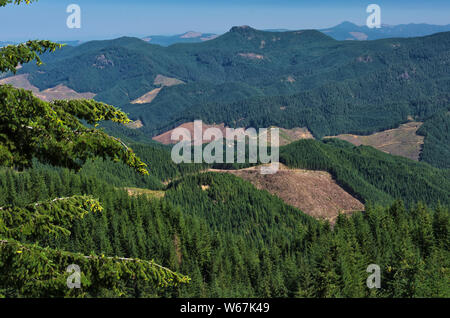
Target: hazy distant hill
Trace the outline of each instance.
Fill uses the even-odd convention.
[[[450,31],[450,25],[415,24],[388,25],[384,25],[379,29],[370,29],[366,26],[360,26],[347,21],[330,28],[326,28],[318,30],[337,40],[371,40],[387,38],[404,37],[416,37],[429,35],[440,32],[445,32]],[[171,35],[152,35],[141,38],[146,42],[163,46],[168,46],[179,43],[198,43],[211,40],[222,34],[206,33],[193,31],[189,31],[181,34]],[[62,43],[72,46],[77,46],[87,41],[79,40],[72,40],[70,41],[57,41],[55,42]],[[262,30],[268,32],[288,32],[293,30],[280,28],[278,29],[268,29]],[[16,44],[20,41],[0,41],[0,47],[12,44]]]
[[[169,36],[157,35],[153,35],[143,38],[143,40],[152,44],[156,44],[164,46],[168,46],[177,43],[195,43],[207,41],[213,39],[219,35],[208,33],[203,33],[192,31],[190,31],[185,33],[176,35]]]
[[[450,24],[446,25],[417,24],[411,23],[413,24],[389,25],[384,25],[380,28],[375,28],[371,29],[366,26],[359,26],[350,22],[344,22],[334,27],[320,30],[322,32],[338,40],[373,40],[386,38],[407,37],[414,37],[430,35],[436,33],[450,31]]]
[[[385,25],[380,28],[371,29],[366,26],[359,26],[353,23],[347,21],[331,28],[327,28],[318,30],[337,40],[371,40],[387,38],[402,37],[414,37],[430,35],[436,33],[450,31],[450,25],[415,24]],[[167,46],[178,43],[197,43],[212,39],[220,35],[216,34],[190,31],[185,33],[171,36],[154,35],[143,38],[143,40],[153,44],[158,44],[163,46]],[[286,32],[292,30],[284,29],[266,29],[267,32]]]
[[[0,41],[0,47],[3,47],[9,45],[14,44],[14,42],[2,41]]]
[[[85,41],[77,40],[73,40],[71,41],[55,41],[58,43],[67,44],[65,45],[73,46],[77,46],[82,44],[86,42]]]

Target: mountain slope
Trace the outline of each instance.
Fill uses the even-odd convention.
[[[210,169],[209,171],[232,174],[250,182],[258,189],[266,190],[270,193],[279,197],[286,203],[317,219],[327,220],[332,224],[334,224],[339,214],[350,214],[360,211],[364,211],[364,205],[344,190],[334,181],[329,173],[322,171],[317,171],[298,169],[292,169],[280,164],[280,169],[274,174],[264,175],[260,173],[260,166],[236,170],[230,170]]]
[[[429,120],[425,121],[424,125],[419,130],[417,133],[425,137],[425,141],[421,158],[422,160],[434,165],[437,167],[450,169],[450,112],[448,108],[432,116]]]
[[[280,162],[292,168],[319,170],[329,172],[340,186],[355,197],[365,203],[369,202],[387,204],[391,203],[396,199],[401,199],[407,202],[422,202],[428,204],[433,204],[440,202],[446,205],[450,203],[450,169],[437,169],[425,163],[419,163],[409,159],[387,154],[368,146],[355,146],[347,142],[336,139],[328,139],[324,142],[312,140],[301,140],[280,148]]]
[[[285,128],[307,127],[316,138],[346,133],[367,134],[396,127],[411,118],[421,122],[445,108],[450,98],[450,33],[440,33],[420,38],[388,39],[373,41],[337,41],[318,31],[310,30],[283,32],[264,32],[245,26],[231,28],[229,32],[215,39],[201,43],[177,44],[166,47],[149,44],[136,38],[120,38],[115,40],[90,42],[76,47],[68,47],[51,56],[44,56],[44,67],[28,65],[18,71],[22,74],[29,74],[30,83],[42,90],[62,84],[80,93],[90,92],[96,94],[96,99],[119,106],[143,125],[139,130],[149,137],[196,119],[201,119],[211,124],[222,123],[231,127],[267,127],[272,125]],[[159,75],[184,84],[169,87],[155,81]],[[147,103],[131,103],[155,89],[159,93]]]

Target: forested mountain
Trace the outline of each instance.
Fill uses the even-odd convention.
[[[326,171],[330,173],[339,185],[355,197],[365,203],[373,203],[385,205],[391,204],[397,199],[401,199],[408,205],[413,205],[420,202],[433,206],[439,202],[444,205],[450,204],[450,170],[435,168],[425,163],[419,163],[402,157],[389,155],[368,146],[361,146],[357,147],[344,141],[332,139],[324,142],[312,140],[301,140],[280,148],[280,162],[291,168]],[[96,176],[101,179],[116,187],[134,187],[160,190],[165,188],[164,182],[175,180],[204,171],[209,168],[224,169],[238,169],[247,167],[252,164],[174,164],[171,160],[169,147],[156,144],[142,144],[130,143],[137,155],[148,165],[151,172],[150,176],[142,176],[122,164],[98,160],[87,162],[79,173],[83,176]]]
[[[373,203],[387,205],[392,203],[397,199],[403,200],[408,206],[420,202],[433,206],[439,202],[445,205],[450,204],[450,170],[435,168],[425,163],[420,163],[401,157],[389,155],[368,146],[355,146],[344,141],[332,139],[324,142],[312,140],[301,140],[280,148],[280,161],[291,168],[328,171],[340,186],[364,203]],[[143,176],[123,164],[113,162],[109,160],[96,160],[87,162],[79,172],[80,176],[94,176],[117,188],[130,187],[144,188],[154,190],[162,190],[166,187],[165,183],[204,171],[209,168],[224,169],[238,169],[247,167],[252,164],[176,164],[172,162],[170,155],[170,147],[153,143],[149,144],[129,143],[136,153],[149,167],[150,175]],[[49,170],[36,161],[34,165],[39,170]]]
[[[318,29],[322,32],[337,40],[372,40],[388,38],[399,38],[425,36],[441,32],[446,32],[450,31],[450,25],[436,25],[423,23],[415,24],[415,23],[395,25],[382,25],[381,28],[369,28],[365,25],[360,26],[348,21],[345,21],[331,28]],[[190,31],[182,34],[170,35],[151,35],[143,38],[144,41],[154,44],[165,46],[180,43],[196,43],[214,39],[218,34]],[[284,29],[267,29],[268,32],[287,32],[292,30]]]
[[[152,45],[135,38],[123,38],[107,41],[94,41],[75,47],[69,47],[44,58],[45,65],[39,68],[32,65],[25,65],[18,73],[30,73],[29,80],[41,90],[63,83],[79,92],[91,92],[96,94],[96,99],[120,106],[133,119],[139,119],[144,126],[138,130],[148,137],[175,127],[184,122],[201,119],[208,123],[221,123],[233,127],[266,127],[273,125],[285,128],[306,127],[317,137],[347,133],[367,134],[395,127],[411,118],[422,121],[447,108],[450,88],[449,65],[450,33],[441,33],[420,38],[388,39],[373,41],[337,41],[317,31],[312,30],[281,32],[265,32],[244,26],[232,28],[228,33],[207,42],[191,44],[178,44],[167,47]],[[150,102],[134,103],[136,99],[157,88],[156,96]],[[155,80],[160,76],[181,81],[183,85],[167,86]],[[436,143],[435,139],[428,137],[424,143]],[[422,159],[434,163],[426,154]]]
[[[425,141],[421,157],[422,160],[430,163],[438,167],[450,169],[450,114],[449,109],[445,110],[445,109],[432,116],[429,120],[425,121],[424,125],[418,130],[418,134],[425,136]]]
[[[203,165],[174,165],[170,159],[170,147],[154,144],[130,144],[141,159],[149,165],[150,176],[143,176],[125,165],[102,160],[88,161],[78,174],[65,169],[34,163],[34,168],[23,172],[6,169],[0,170],[0,206],[26,207],[32,202],[42,202],[57,197],[88,195],[98,198],[104,210],[100,213],[89,214],[69,225],[70,236],[37,235],[33,240],[48,248],[40,252],[43,256],[63,250],[80,255],[99,255],[152,260],[159,264],[188,275],[191,279],[187,286],[157,288],[143,278],[125,277],[119,289],[128,297],[363,297],[449,297],[448,246],[450,221],[448,212],[449,172],[403,158],[388,155],[369,147],[357,147],[339,140],[318,141],[303,140],[281,148],[280,160],[292,167],[327,170],[351,193],[367,202],[366,211],[354,214],[351,218],[340,216],[333,228],[304,214],[264,191],[257,190],[251,184],[231,175],[198,172],[207,167]],[[12,280],[9,275],[13,270],[5,258],[1,273],[0,294],[8,297],[49,295],[56,290],[22,289],[19,280]],[[381,290],[369,290],[365,284],[367,264],[380,264],[383,286]],[[124,189],[131,186],[164,191],[164,197],[151,199],[145,195],[138,197],[132,196]],[[107,289],[95,283],[82,290],[85,296],[104,297],[115,296]],[[394,202],[394,198],[403,198],[408,207],[399,202]],[[431,209],[416,201],[428,202]],[[29,244],[25,236],[20,244]],[[166,186],[161,181],[174,180]],[[10,245],[11,250],[24,247]]]
[[[68,170],[40,166],[21,174],[7,169],[0,172],[0,193],[9,193],[8,198],[0,198],[0,204],[13,203],[17,206],[40,200],[71,194],[90,194],[99,198],[104,209],[102,213],[88,215],[72,224],[70,237],[38,236],[40,244],[58,250],[62,249],[87,255],[92,253],[154,260],[177,271],[190,274],[191,282],[186,286],[156,290],[144,280],[125,279],[123,289],[129,297],[163,296],[200,297],[352,297],[449,297],[448,253],[449,211],[441,205],[432,210],[421,205],[405,209],[399,201],[388,208],[367,206],[365,213],[356,213],[351,218],[339,217],[333,229],[293,208],[266,192],[257,190],[250,184],[231,175],[209,173],[184,177],[170,184],[163,199],[149,199],[144,196],[131,198],[125,191],[101,180],[102,168],[76,175]],[[367,264],[380,264],[383,286],[380,290],[370,290],[365,286]],[[21,295],[5,275],[0,282],[0,293],[7,296]],[[111,296],[108,290],[95,288],[95,284],[86,290],[90,296]],[[128,177],[123,182],[133,181]]]
[[[330,172],[338,183],[345,189],[364,202],[390,204],[396,199],[403,199],[408,205],[417,202],[422,202],[433,205],[438,202],[446,205],[450,204],[450,169],[437,169],[425,163],[420,163],[401,157],[389,155],[368,146],[356,146],[341,140],[332,139],[325,142],[310,140],[298,141],[280,149],[280,161],[291,167],[316,170],[324,170]]]
[[[450,32],[416,38],[367,41],[338,41],[316,30],[268,32],[241,25],[221,36],[201,43],[181,43],[165,47],[129,37],[65,47],[49,41],[33,41],[0,49],[0,72],[8,76],[19,72],[20,80],[0,84],[0,297],[450,297],[450,171],[449,162]],[[332,222],[317,219],[239,177],[221,172],[260,164],[256,163],[174,164],[170,147],[150,141],[150,137],[193,119],[234,127],[301,127],[316,138],[296,141],[280,148],[280,162],[290,169],[320,170],[339,189],[359,204],[354,210],[338,209]],[[367,134],[413,120],[424,122],[418,132],[425,140],[421,157],[424,163],[387,154],[367,146],[356,146],[341,140],[318,138],[341,133]],[[97,100],[40,99],[32,94],[45,89],[60,90],[64,85]],[[366,282],[370,263],[380,266],[381,288],[370,289]],[[70,267],[79,265],[80,288],[70,289]],[[20,0],[0,0],[0,8],[9,4],[33,3]],[[22,82],[27,89],[18,89],[6,84]],[[296,184],[305,188],[317,185]]]
[[[286,96],[285,105],[303,112],[308,105],[291,105],[289,97],[296,99],[308,97],[303,103],[321,102],[316,107],[326,104],[336,105],[338,111],[344,111],[350,101],[378,110],[396,97],[396,102],[403,112],[416,111],[407,115],[422,116],[436,108],[445,100],[448,84],[445,80],[448,68],[449,33],[444,33],[422,38],[385,40],[365,42],[338,42],[317,31],[265,32],[246,27],[235,27],[229,32],[214,40],[197,44],[179,44],[166,48],[155,46],[133,38],[122,38],[115,40],[90,42],[75,48],[69,47],[46,58],[45,65],[38,69],[29,64],[19,71],[25,73],[31,72],[30,82],[42,90],[62,83],[80,92],[92,92],[98,94],[95,99],[118,104],[136,118],[141,118],[146,126],[152,127],[163,118],[157,112],[160,108],[177,107],[176,116],[180,117],[179,113],[194,106],[207,108],[209,103],[222,105],[232,109],[231,102],[247,103],[247,99],[260,96],[262,103],[268,98],[266,109],[272,105],[270,97],[281,103],[278,96]],[[158,74],[183,80],[187,84],[164,88],[159,96],[152,102],[153,106],[128,104],[157,86],[152,84]],[[284,114],[280,109],[274,117],[291,118],[291,114]],[[382,93],[387,95],[382,101],[375,99]],[[188,100],[181,104],[177,103],[180,98]],[[419,96],[426,93],[428,100]],[[213,119],[222,120],[218,114]],[[239,119],[230,117],[229,121]]]

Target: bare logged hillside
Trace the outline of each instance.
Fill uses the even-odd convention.
[[[158,75],[157,75],[154,81],[154,85],[161,85],[161,87],[153,89],[137,99],[136,99],[130,103],[133,104],[142,104],[151,103],[157,96],[164,87],[168,87],[177,85],[184,84],[184,82],[175,78],[172,78],[164,76],[160,74]]]
[[[377,149],[390,154],[402,156],[414,160],[418,161],[424,140],[424,137],[416,134],[417,130],[421,127],[422,123],[418,122],[409,122],[409,123],[401,125],[397,128],[383,131],[366,136],[347,134],[343,134],[330,138],[338,138],[350,142],[356,146],[363,145],[371,146]]]
[[[60,84],[54,87],[41,91],[36,87],[31,84],[28,79],[29,74],[20,74],[22,75],[17,75],[0,80],[0,85],[8,84],[13,86],[17,88],[21,88],[32,91],[35,96],[45,101],[50,101],[64,99],[72,100],[75,99],[92,99],[96,94],[88,92],[84,93],[79,93],[68,87],[64,85]]]
[[[298,140],[305,139],[315,139],[311,133],[307,128],[302,127],[295,127],[297,128],[289,129],[279,128],[279,145],[281,146],[286,145]],[[179,128],[184,128],[188,130],[193,137],[194,133],[194,122],[188,122],[184,123],[176,128],[168,131],[152,138],[154,140],[167,145],[170,144],[174,144],[178,142],[178,140],[172,140],[171,136],[174,131]],[[210,125],[203,123],[203,133],[209,128],[218,128],[226,138],[226,127],[223,123],[219,124]],[[271,141],[271,133],[272,129],[278,127],[271,127],[266,134],[269,145]],[[212,141],[208,139],[204,139],[202,143],[207,143]],[[241,129],[240,134],[245,133]]]
[[[260,174],[259,167],[255,167],[238,170],[224,170],[210,169],[214,172],[230,173],[242,178],[252,183],[256,188],[266,190],[272,194],[276,195],[288,204],[298,208],[304,212],[316,218],[329,220],[333,224],[339,213],[350,213],[364,210],[364,205],[339,186],[332,178],[328,172],[297,169],[290,169],[280,164],[280,169],[276,174],[270,175],[266,175]]]

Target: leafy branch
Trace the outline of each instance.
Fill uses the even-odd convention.
[[[84,120],[90,124],[97,125],[98,121],[108,120],[119,123],[125,124],[130,121],[125,113],[109,105],[92,100],[62,100],[50,102],[42,101],[33,96],[31,92],[20,89],[16,89],[8,85],[0,85],[0,165],[21,169],[31,167],[33,158],[55,165],[77,170],[89,159],[97,157],[108,158],[125,163],[139,173],[144,175],[148,174],[147,165],[140,160],[131,149],[118,139],[110,136],[98,129],[86,127],[80,120]]]
[[[29,4],[33,2],[35,2],[38,0],[0,0],[0,7],[4,7],[9,4],[13,3],[17,5],[18,5],[24,2],[27,4]]]
[[[39,56],[47,52],[53,52],[58,49],[64,46],[64,45],[45,40],[30,40],[28,42],[16,45],[9,45],[0,49],[0,72],[7,72],[9,71],[15,74],[19,65],[28,63],[36,59],[37,66],[43,64]]]
[[[155,286],[155,290],[188,283],[190,278],[174,272],[151,261],[91,255],[90,256],[48,248],[43,248],[35,244],[25,244],[11,239],[0,239],[0,281],[2,286],[14,287],[20,295],[32,297],[81,297],[89,295],[100,296],[106,292],[115,296],[122,296],[127,294],[127,286],[124,282],[130,284],[140,281],[150,283]],[[67,280],[71,273],[66,272],[66,268],[73,263],[81,267],[81,289],[68,289]]]

